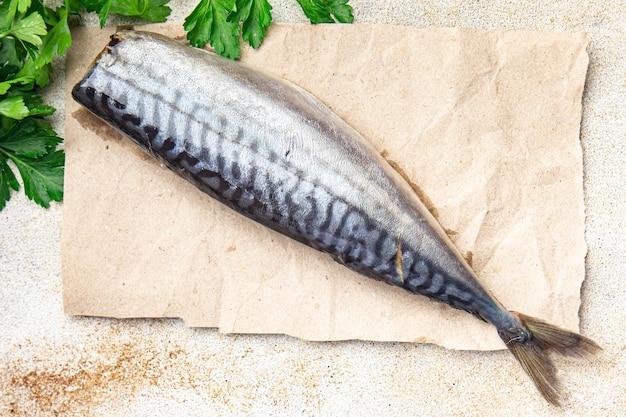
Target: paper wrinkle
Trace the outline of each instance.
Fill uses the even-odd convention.
[[[243,48],[242,61],[290,80],[314,94],[394,161],[428,196],[461,253],[472,254],[472,264],[486,286],[506,306],[568,328],[577,329],[580,286],[584,277],[584,210],[582,192],[582,155],[578,138],[581,112],[581,99],[588,60],[586,35],[444,28],[418,28],[378,25],[273,25],[261,49]],[[454,349],[503,349],[493,327],[451,307],[360,276],[317,252],[238,215],[193,188],[74,103],[68,92],[63,250],[64,307],[67,314],[121,317],[181,317],[186,325],[239,333],[281,333],[311,340],[358,339],[434,343]],[[67,62],[68,91],[80,79],[97,53],[105,46],[112,29],[77,28]],[[182,26],[169,24],[148,26],[171,37],[183,36]]]

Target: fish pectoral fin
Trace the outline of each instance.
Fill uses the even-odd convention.
[[[499,329],[498,334],[529,376],[541,394],[547,401],[556,406],[560,405],[559,383],[556,373],[556,368],[550,356],[553,352],[565,356],[575,356],[589,358],[602,349],[592,340],[577,333],[565,330],[536,318],[512,311],[514,317],[519,321],[521,333],[514,332],[509,329]]]

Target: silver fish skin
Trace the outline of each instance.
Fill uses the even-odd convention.
[[[332,256],[335,260],[364,275],[446,303],[492,323],[544,396],[552,403],[559,403],[554,368],[545,355],[538,359],[526,351],[536,349],[542,338],[531,330],[537,323],[548,324],[506,309],[487,291],[439,225],[406,182],[365,139],[312,95],[294,84],[204,51],[188,47],[161,35],[146,32],[124,31],[117,33],[72,92],[75,100],[136,142],[139,146],[206,193],[239,212],[279,232]],[[575,345],[591,352],[597,345],[582,336],[577,335]],[[549,372],[535,370],[532,364],[540,359]]]

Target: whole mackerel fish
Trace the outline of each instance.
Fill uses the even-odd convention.
[[[121,31],[114,35],[83,78],[71,91],[75,100],[130,138],[146,151],[206,193],[246,216],[318,250],[328,253],[338,262],[364,275],[446,303],[495,325],[499,335],[545,398],[554,405],[559,405],[559,386],[550,353],[585,356],[600,349],[592,340],[506,308],[481,285],[477,276],[407,183],[363,137],[309,93],[289,82],[257,71],[205,51],[186,46],[159,34],[135,31]]]

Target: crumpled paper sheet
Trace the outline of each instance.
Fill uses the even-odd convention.
[[[242,61],[288,79],[312,92],[375,145],[387,158],[413,182],[461,251],[467,254],[484,283],[506,307],[576,330],[585,255],[581,148],[579,140],[582,95],[588,61],[586,34],[401,27],[378,25],[273,25],[260,50],[243,49]],[[66,314],[117,317],[182,317],[187,326],[216,327],[226,333],[280,333],[311,340],[359,339],[434,343],[454,349],[504,349],[493,327],[461,311],[356,274],[326,256],[240,216],[200,192],[139,150],[136,146],[75,103],[68,93],[107,42],[112,29],[78,28],[67,61],[68,84],[63,252],[63,295]],[[148,29],[183,39],[182,25],[155,25]]]

